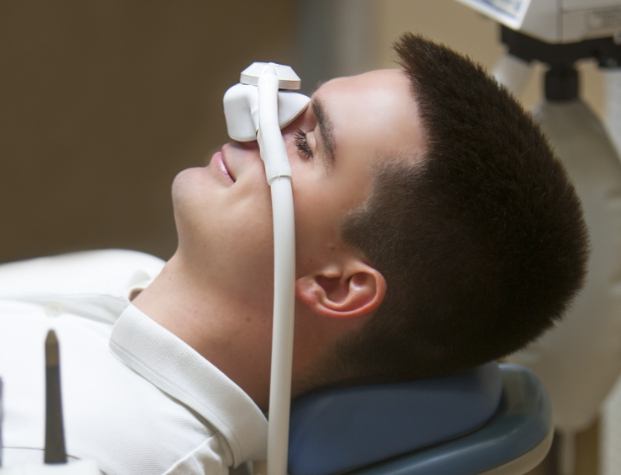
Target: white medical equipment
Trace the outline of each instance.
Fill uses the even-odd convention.
[[[497,79],[518,96],[529,75],[531,61],[540,61],[548,66],[545,79],[545,98],[533,113],[568,172],[581,199],[590,236],[591,253],[586,284],[561,323],[533,344],[512,357],[512,361],[530,367],[543,381],[550,394],[554,410],[556,426],[561,436],[560,469],[563,474],[573,474],[573,434],[586,428],[597,415],[606,397],[621,374],[621,224],[621,163],[609,136],[600,121],[579,98],[579,78],[574,63],[581,59],[595,59],[601,68],[607,71],[609,129],[621,145],[621,101],[618,96],[621,85],[621,0],[561,0],[556,2],[535,0],[458,0],[501,23],[501,39],[509,51],[496,65],[494,73]]]
[[[264,162],[267,178],[271,191],[274,234],[274,300],[268,436],[268,471],[270,475],[285,474],[287,465],[288,435],[291,392],[291,374],[293,349],[295,258],[295,236],[293,198],[291,184],[291,172],[285,147],[280,128],[293,120],[306,108],[309,98],[300,94],[279,92],[279,89],[300,89],[300,79],[290,67],[269,63],[254,63],[241,73],[241,83],[228,90],[223,99],[227,130],[232,138],[243,141],[258,140],[261,158]]]
[[[607,37],[617,33],[621,24],[621,6],[618,0],[564,0],[552,1],[530,0],[457,0],[460,2],[490,17],[509,28],[551,43],[565,43],[579,41],[589,38]]]

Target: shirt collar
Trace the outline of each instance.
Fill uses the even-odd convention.
[[[110,348],[125,364],[163,391],[198,413],[220,432],[226,441],[234,466],[248,460],[260,460],[265,458],[266,446],[267,424],[266,418],[251,398],[221,371],[178,337],[155,322],[131,303],[121,315],[114,326],[110,340]]]

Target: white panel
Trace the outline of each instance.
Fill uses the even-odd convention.
[[[605,108],[606,124],[608,132],[612,140],[616,147],[619,157],[621,157],[621,68],[609,70],[603,70],[604,82],[606,90],[607,99]],[[621,444],[619,447],[621,453]]]
[[[619,0],[564,0],[562,3],[562,10],[581,10],[593,8],[599,8],[612,6],[620,4]]]
[[[521,25],[524,14],[528,6],[530,0],[521,1],[499,0],[457,0],[461,3],[513,29],[519,30]]]
[[[525,14],[520,31],[548,42],[560,42],[559,19],[560,12],[558,2],[551,0],[539,0],[531,2],[528,9]]]
[[[550,0],[539,0],[535,1],[519,0],[458,0],[458,1],[511,28],[549,42],[571,42],[596,37],[609,36],[621,30],[621,0],[566,0],[562,2]]]
[[[572,11],[566,12],[562,15],[562,31],[561,38],[563,42],[578,41],[584,39],[611,36],[617,32],[621,31],[621,1],[619,5],[600,9]]]

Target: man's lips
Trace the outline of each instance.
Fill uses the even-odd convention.
[[[222,150],[217,150],[212,157],[211,161],[215,168],[232,182],[234,183],[236,181],[234,176],[227,165]]]

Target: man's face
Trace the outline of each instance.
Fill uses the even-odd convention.
[[[355,76],[335,79],[323,84],[313,96],[311,104],[301,116],[282,132],[291,165],[296,227],[297,275],[307,275],[328,262],[347,246],[341,238],[341,225],[348,212],[364,203],[371,191],[374,167],[384,160],[421,154],[423,141],[422,131],[407,77],[401,70],[379,70]],[[173,199],[179,239],[179,252],[204,268],[205,279],[228,294],[260,299],[271,304],[272,260],[272,226],[270,194],[257,144],[226,144],[215,154],[207,167],[184,170],[176,177],[173,187]]]

